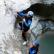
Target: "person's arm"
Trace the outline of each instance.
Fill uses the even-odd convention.
[[[26,16],[27,15],[22,12],[18,12],[18,15],[22,17]]]
[[[29,19],[27,23],[24,19],[24,22],[27,27],[31,25],[32,21],[30,20]]]

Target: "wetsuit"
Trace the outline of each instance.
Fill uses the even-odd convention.
[[[38,37],[37,39],[32,41],[33,47],[32,46],[29,50],[29,54],[37,54],[38,52],[39,47],[40,43],[40,38]]]
[[[34,15],[30,14],[32,12],[29,13],[28,11],[28,15],[23,11],[21,12],[19,12],[18,15],[22,17],[27,16],[21,20],[23,21],[19,23],[19,24],[21,28],[22,31],[23,29],[22,34],[22,38],[25,40],[23,41],[27,41],[26,37],[26,33],[30,28],[32,21],[32,16]]]
[[[25,32],[29,30],[30,28],[30,26],[32,22],[32,16],[31,16],[27,18],[24,18],[25,21],[21,20],[23,21],[19,23],[19,24],[21,28],[21,30],[24,30]],[[26,16],[26,14],[23,10],[22,12],[19,12],[18,15],[22,17]]]
[[[32,47],[29,49],[29,54],[37,54],[39,46],[39,44],[35,44],[37,45]]]

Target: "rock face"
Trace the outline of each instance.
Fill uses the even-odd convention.
[[[21,11],[26,9],[30,7],[31,3],[30,4],[30,0],[5,0],[7,5],[12,8],[16,11]]]
[[[31,0],[32,5],[33,4],[38,3],[42,3],[42,0]]]
[[[54,3],[54,0],[43,0],[43,2],[49,4]]]
[[[33,4],[38,3],[42,3],[49,4],[54,3],[54,0],[31,0],[32,5]]]
[[[24,1],[26,0],[0,0],[0,54],[15,54],[15,51],[18,51],[19,45],[22,43],[20,43],[21,40],[20,39],[21,37],[21,32],[18,31],[18,33],[17,31],[18,35],[16,34],[15,36],[14,29],[14,25],[17,14],[17,12],[21,11],[28,8],[31,4],[30,4],[29,0]],[[19,40],[20,40],[19,42],[18,40]],[[20,34],[19,35],[19,33],[20,33]],[[20,37],[20,38],[19,38],[19,37]]]

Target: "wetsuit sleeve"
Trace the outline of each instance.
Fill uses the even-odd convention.
[[[25,22],[25,24],[27,27],[31,25],[32,21],[30,20],[27,21],[29,22]]]
[[[22,17],[27,15],[25,13],[23,10],[22,12],[18,12],[17,14]]]

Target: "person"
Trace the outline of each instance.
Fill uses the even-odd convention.
[[[40,42],[39,43],[39,38],[37,38],[37,39],[31,42],[29,48],[29,54],[37,54],[39,50]]]
[[[39,44],[35,44],[37,45],[33,45],[29,50],[29,54],[37,54],[38,52]]]
[[[28,11],[28,13],[26,13],[23,11],[21,12],[20,12],[17,14],[21,17],[22,21],[22,22],[19,23],[20,26],[22,31],[22,35],[23,41],[24,39],[23,45],[26,45],[28,41],[27,40],[26,36],[27,32],[30,28],[32,22],[33,12],[32,11]]]

